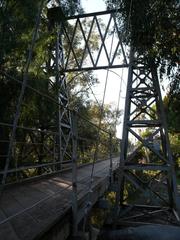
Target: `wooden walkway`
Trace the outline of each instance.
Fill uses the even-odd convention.
[[[57,239],[54,235],[53,230],[54,226],[57,226],[55,231],[59,239],[65,239],[70,232],[71,206],[72,180],[71,182],[72,175],[70,170],[47,178],[36,180],[37,181],[12,186],[4,190],[0,200],[0,240],[12,240],[53,239]],[[95,203],[108,187],[109,181],[108,177],[109,173],[109,160],[101,161],[95,164],[94,175],[92,202]],[[79,212],[83,217],[83,209],[86,202],[87,204],[87,199],[92,165],[87,165],[78,169],[78,196]],[[113,169],[116,169],[118,160],[116,157],[113,161]]]

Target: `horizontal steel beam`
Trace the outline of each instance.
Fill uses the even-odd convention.
[[[119,9],[115,9],[103,11],[90,13],[81,14],[73,16],[67,17],[66,16],[66,20],[68,20],[80,18],[90,17],[104,15],[109,14],[113,14],[117,13],[121,11],[120,7]]]
[[[124,165],[126,166],[122,167],[126,170],[147,170],[162,171],[168,171],[170,170],[170,166],[166,165],[162,165],[148,164],[132,164],[128,165]]]
[[[132,127],[157,127],[161,126],[161,122],[157,120],[136,120],[132,121],[128,121],[128,125]]]
[[[95,16],[99,16],[109,14],[114,14],[119,12],[121,11],[120,7],[119,9],[115,9],[103,11],[96,12],[90,13],[81,14],[72,16],[66,16],[64,15],[61,7],[52,7],[54,8],[49,8],[48,11],[48,17],[51,21],[52,20],[56,22],[59,22],[71,20],[81,18],[91,17]]]
[[[103,66],[87,67],[75,68],[67,69],[63,69],[60,71],[65,72],[76,72],[85,71],[100,70],[105,70],[113,68],[128,68],[129,66],[129,64],[119,64],[121,65],[117,65],[109,66],[111,65]]]

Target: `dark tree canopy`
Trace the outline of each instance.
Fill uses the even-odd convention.
[[[16,142],[28,143],[32,142],[34,147],[30,148],[31,154],[23,159],[22,155],[26,150],[26,145],[18,145],[15,150],[15,154],[20,155],[20,165],[27,164],[38,161],[40,163],[49,161],[49,157],[42,154],[42,144],[47,145],[51,150],[52,146],[52,136],[49,136],[43,132],[58,132],[59,94],[61,90],[59,82],[56,78],[57,74],[57,69],[54,63],[55,49],[57,42],[57,29],[49,26],[48,12],[48,8],[55,7],[60,5],[65,16],[74,15],[83,11],[80,4],[80,0],[73,0],[69,1],[65,0],[53,0],[49,1],[44,1],[44,5],[41,14],[41,19],[35,44],[35,46],[32,51],[32,58],[29,66],[28,75],[28,85],[25,90],[18,120],[18,126],[28,127],[37,131],[23,130],[20,127],[16,132]],[[8,152],[8,144],[11,134],[11,125],[15,119],[14,117],[16,112],[23,79],[24,71],[26,64],[39,9],[40,4],[42,0],[31,1],[29,0],[0,0],[0,97],[0,156],[0,169],[4,168],[4,166]],[[98,106],[93,102],[88,101],[89,93],[89,87],[97,83],[97,80],[91,72],[82,74],[72,73],[66,74],[66,84],[68,95],[68,107],[78,110],[79,114],[83,115],[91,122],[97,123]],[[93,147],[96,141],[97,127],[93,127],[81,119],[79,122],[79,134],[84,138],[91,138],[91,144],[89,152],[93,152]],[[114,121],[109,124],[109,116],[117,113],[108,106],[102,118],[103,122],[103,126],[106,130],[111,123],[111,129],[115,136]],[[82,36],[78,36],[73,46],[82,55],[81,40]],[[98,43],[95,37],[92,48],[96,48]],[[9,164],[14,168],[15,159]],[[68,24],[68,31],[72,32],[71,26]],[[102,135],[103,140],[108,136]],[[108,141],[105,148],[108,150]],[[58,141],[53,137],[54,143]],[[33,143],[42,143],[40,145]],[[65,47],[69,44],[65,43]]]
[[[131,42],[131,45],[141,54],[145,55],[149,58],[154,58],[156,62],[160,67],[160,71],[161,75],[166,74],[171,80],[171,88],[172,92],[179,90],[178,66],[179,62],[179,28],[180,28],[179,21],[179,4],[177,0],[148,0],[144,1],[140,0],[106,0],[108,8],[121,8],[120,19],[121,19],[120,23],[122,32],[126,32],[124,41],[127,43]]]

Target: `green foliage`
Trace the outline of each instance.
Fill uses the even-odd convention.
[[[0,30],[1,34],[0,39],[0,63],[1,67],[11,67],[15,68],[22,69],[24,64],[27,52],[28,45],[30,42],[33,28],[35,23],[35,19],[37,12],[38,6],[40,1],[27,1],[29,0],[22,1],[18,1],[10,0],[8,1],[1,1],[0,14]]]
[[[173,94],[173,96],[169,94],[164,98],[164,103],[167,116],[168,124],[168,125],[170,132],[175,133],[175,132],[178,133],[180,132],[180,114],[179,110],[180,98],[180,93],[177,93]]]
[[[177,134],[173,133],[175,134],[170,134],[169,136],[170,138],[171,148],[175,162],[176,162],[176,167],[178,167],[179,169],[180,165],[180,134],[176,133]]]
[[[29,68],[28,79],[28,86],[25,91],[18,125],[22,127],[17,129],[16,136],[16,142],[13,151],[12,160],[9,167],[12,168],[35,164],[47,163],[52,161],[52,156],[56,161],[57,155],[57,145],[57,134],[52,134],[58,131],[58,94],[60,90],[56,77],[56,70],[52,66],[51,58],[55,48],[56,42],[56,29],[49,29],[47,14],[47,6],[44,6],[41,16],[41,22],[32,56],[32,60]],[[0,0],[0,80],[1,84],[0,93],[0,114],[1,122],[12,124],[21,88],[24,68],[27,60],[28,50],[31,43],[32,35],[34,28],[40,0],[34,1],[18,1],[12,0],[6,1]],[[77,110],[79,114],[98,125],[99,117],[99,107],[88,100],[90,87],[98,82],[91,72],[80,74],[69,73],[67,76],[67,89],[69,94],[70,108]],[[93,126],[84,120],[79,118],[78,121],[78,134],[84,144],[80,144],[79,155],[83,162],[92,161],[96,147],[97,135],[97,127]],[[11,127],[5,127],[0,125],[0,152],[1,158],[0,165],[0,169],[3,169],[8,149],[8,141],[11,135]],[[69,1],[63,0],[61,6],[65,15],[71,15],[82,11],[79,0]],[[111,106],[106,106],[102,118],[102,127],[115,133],[114,124],[109,119],[117,114],[111,109]],[[103,158],[109,154],[109,144],[107,134],[100,132],[101,141],[99,149],[99,157]],[[22,178],[43,173],[43,171],[51,171],[51,169],[41,168],[33,168],[28,171],[23,171],[18,173]],[[81,56],[83,50],[81,44],[82,36],[78,33],[73,44],[75,51]],[[94,32],[90,41],[91,46],[94,50],[98,48],[97,34]],[[113,137],[114,152],[117,152],[119,143]],[[50,1],[49,6],[57,6],[57,1]],[[73,32],[70,25],[67,27],[70,33]],[[67,148],[72,148],[71,142]],[[22,128],[30,128],[25,130]],[[109,127],[110,122],[111,128]]]
[[[114,122],[108,122],[108,118],[115,114],[116,111],[111,109],[109,105],[105,106],[103,114],[102,114],[99,106],[93,102],[86,101],[86,106],[81,101],[77,102],[78,104],[78,124],[79,150],[80,162],[88,162],[93,160],[95,153],[98,147],[97,158],[100,159],[104,159],[108,157],[110,153],[110,137],[108,132],[112,132],[112,154],[117,156],[119,152],[119,147],[120,143],[115,136]],[[102,121],[100,125],[100,117]],[[100,126],[100,130],[99,131],[98,126]],[[115,117],[114,120],[115,122]]]
[[[126,44],[132,43],[131,44],[138,54],[142,54],[149,59],[154,59],[158,67],[160,76],[165,79],[169,79],[170,91],[164,100],[167,116],[169,132],[171,132],[170,137],[173,154],[178,166],[179,158],[179,148],[180,116],[179,111],[180,95],[179,62],[179,5],[178,1],[174,0],[148,0],[144,1],[138,0],[124,0],[120,1],[112,0],[106,0],[107,8],[120,8],[119,19],[119,28]],[[137,157],[143,158],[146,152],[142,149]],[[144,132],[143,135],[145,137],[149,135],[149,132]]]
[[[179,88],[179,79],[177,82],[176,78],[178,77],[179,49],[179,4],[177,0],[148,0],[144,1],[140,0],[124,0],[120,1],[112,0],[106,0],[107,6],[110,8],[120,8],[120,19],[119,23],[122,34],[124,37],[124,41],[129,44],[131,42],[132,45],[139,54],[142,54],[148,58],[153,58],[160,67],[160,72],[161,76],[165,75],[169,77],[171,81],[171,87],[173,90]]]
[[[179,110],[180,100],[180,93],[176,88],[176,90],[173,95],[169,93],[164,99],[164,104],[166,112],[168,124],[168,128],[170,132],[169,136],[173,157],[176,163],[176,167],[179,167],[180,165],[180,114]]]
[[[105,220],[106,218],[107,220],[108,214],[107,209],[106,211],[102,209],[96,208],[95,207],[92,211],[91,216],[91,224],[97,228],[102,228],[104,224]]]

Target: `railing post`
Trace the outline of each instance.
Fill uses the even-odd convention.
[[[73,236],[76,236],[78,228],[77,217],[78,206],[77,191],[77,141],[78,137],[77,126],[77,114],[74,110],[71,114],[72,122],[72,207],[73,221],[72,226],[73,224]]]
[[[53,135],[53,172],[55,172],[57,168],[56,159],[56,135]]]
[[[112,160],[112,133],[110,133],[109,136],[109,150],[110,164],[109,175],[110,185],[113,181],[113,177],[112,173],[113,169],[112,170],[113,165]]]
[[[59,24],[57,24],[56,29],[56,40],[55,55],[56,77],[55,76],[56,80],[57,93],[56,91],[58,104],[57,121],[57,129],[58,135],[57,135],[58,153],[58,166],[57,164],[56,167],[59,166],[60,169],[62,169],[62,160],[63,162],[62,155],[62,131],[61,120],[62,116],[61,105],[61,100],[60,93],[61,95],[60,83],[61,80],[60,75],[60,60],[61,62],[60,55],[60,51],[59,44],[61,40],[60,37],[60,30],[61,28]]]
[[[16,158],[16,140],[14,140],[12,151],[12,156],[14,160],[15,166],[15,176],[17,182],[18,180],[18,171],[17,173],[18,165],[18,155]]]

